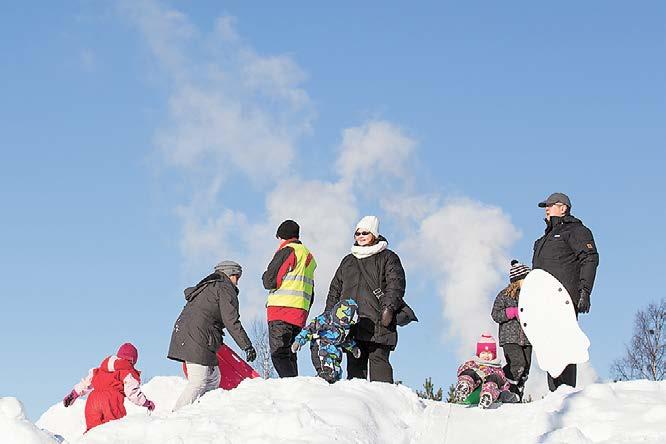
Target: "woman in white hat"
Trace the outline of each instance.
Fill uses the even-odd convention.
[[[365,216],[358,222],[354,235],[355,242],[351,249],[351,253],[344,257],[331,282],[325,309],[330,310],[339,300],[350,298],[358,303],[359,321],[352,329],[353,336],[361,350],[361,356],[357,358],[348,353],[348,378],[358,378],[393,383],[393,372],[389,359],[390,352],[394,350],[397,343],[396,314],[404,305],[403,299],[406,283],[404,270],[397,254],[389,249],[387,240],[379,234],[379,219],[375,216]]]

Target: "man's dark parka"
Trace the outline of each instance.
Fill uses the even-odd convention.
[[[592,233],[580,220],[571,215],[566,215],[562,217],[551,217],[544,235],[534,243],[533,264],[533,269],[542,269],[553,275],[564,285],[572,299],[576,310],[580,299],[580,290],[584,290],[591,295],[596,274],[596,270],[599,263],[599,257]]]

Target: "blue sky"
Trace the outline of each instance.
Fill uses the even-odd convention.
[[[286,216],[302,223],[304,238],[319,259],[317,298],[322,303],[330,275],[348,249],[355,221],[364,214],[377,213],[392,247],[404,258],[408,280],[407,297],[423,321],[403,330],[395,357],[396,377],[417,388],[427,376],[447,387],[464,350],[487,317],[486,308],[506,279],[507,258],[530,261],[533,241],[543,232],[542,212],[535,204],[554,190],[570,194],[574,211],[593,231],[602,257],[590,312],[580,322],[592,341],[591,363],[602,379],[630,336],[634,311],[663,296],[659,279],[666,242],[659,232],[664,219],[664,118],[666,114],[664,6],[662,2],[560,2],[556,4],[422,2],[418,6],[387,2],[345,3],[325,6],[302,2],[258,6],[246,2],[71,2],[59,5],[8,5],[0,20],[0,127],[2,154],[0,165],[0,291],[4,300],[5,343],[0,395],[20,397],[33,419],[68,392],[77,379],[125,340],[137,344],[144,377],[178,373],[179,367],[165,358],[172,324],[182,305],[182,289],[201,278],[218,259],[237,258],[247,269],[241,283],[241,313],[248,322],[263,311],[259,275],[275,249],[274,226]],[[309,359],[303,354],[300,367],[311,373]]]

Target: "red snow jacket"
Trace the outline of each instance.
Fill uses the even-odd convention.
[[[75,391],[81,396],[90,393],[86,402],[85,413],[87,430],[109,421],[122,418],[127,414],[124,405],[125,396],[135,404],[143,407],[147,400],[140,388],[140,372],[134,368],[131,362],[112,355],[104,359],[98,368],[91,369],[87,377],[74,387]]]

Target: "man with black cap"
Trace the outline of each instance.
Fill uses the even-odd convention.
[[[314,297],[314,274],[317,264],[312,254],[300,241],[300,227],[294,220],[286,220],[278,227],[276,235],[280,242],[277,250],[262,277],[264,287],[269,291],[267,303],[267,315],[270,350],[273,364],[280,378],[298,376],[297,356],[290,350],[296,336],[305,325]]]
[[[218,366],[217,352],[223,341],[223,328],[227,330],[239,347],[245,351],[247,361],[252,362],[256,357],[256,352],[240,321],[238,294],[238,282],[242,274],[242,267],[236,262],[225,260],[216,265],[213,273],[201,280],[196,286],[185,289],[186,304],[174,325],[167,358],[185,363],[188,376],[188,383],[176,403],[174,411],[193,402],[208,391],[218,388],[221,376]]]
[[[571,202],[568,196],[562,193],[553,193],[546,200],[539,203],[539,207],[545,208],[547,226],[544,235],[534,243],[533,268],[547,271],[561,282],[567,290],[572,299],[576,313],[588,313],[591,305],[590,298],[599,261],[599,257],[592,233],[580,220],[571,215]],[[561,375],[555,378],[548,375],[549,390],[554,391],[560,386],[564,384],[575,387],[576,383],[576,364],[569,364]]]

